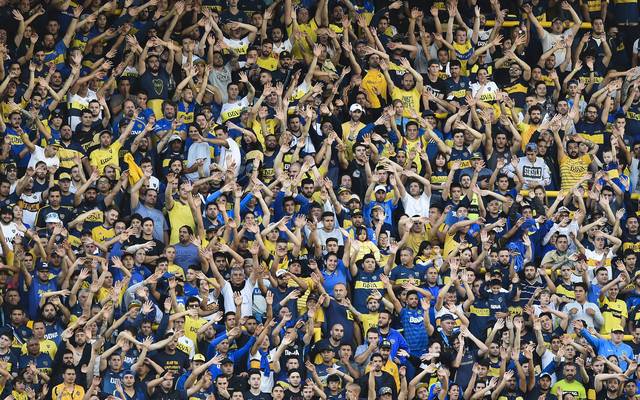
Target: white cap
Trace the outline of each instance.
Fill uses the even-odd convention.
[[[354,104],[352,104],[349,109],[350,112],[354,112],[354,111],[358,110],[362,112],[364,112],[364,110],[362,106],[360,104],[356,103]]]
[[[385,185],[379,184],[381,185],[376,185],[374,189],[374,193],[380,191],[378,190],[382,190],[386,192],[387,192],[387,187]]]
[[[169,142],[171,142],[175,140],[179,140],[182,141],[182,139],[179,135],[175,134],[174,134],[169,138]]]
[[[53,212],[48,214],[47,214],[45,218],[45,223],[60,223],[62,222],[59,217],[58,213]]]

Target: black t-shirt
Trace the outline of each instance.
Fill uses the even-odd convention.
[[[498,398],[498,400],[524,400],[524,396],[525,394],[517,388],[516,387],[513,391],[503,390],[502,392]]]
[[[228,377],[228,391],[231,393],[236,390],[242,391],[243,392],[248,391],[247,379],[239,376],[236,372],[234,367],[234,374],[230,377]]]
[[[141,237],[139,238],[132,236],[129,240],[125,242],[123,247],[126,248],[130,246],[143,244],[150,241],[156,243],[151,249],[147,250],[145,254],[148,256],[161,256],[164,252],[165,247],[164,243],[154,238],[150,239],[145,239]]]
[[[284,400],[303,400],[302,392],[302,388],[298,393],[293,392],[289,389],[286,389],[285,392],[284,396]]]
[[[615,393],[613,396],[607,391],[606,384],[603,384],[603,389],[596,393],[596,400],[621,400],[625,397],[621,396],[615,396]]]
[[[259,394],[255,395],[250,391],[246,391],[245,393],[244,391],[244,400],[270,400],[273,398],[272,397],[269,393],[261,392]]]
[[[146,91],[150,100],[157,99],[165,99],[169,98],[169,92],[170,76],[162,66],[155,75],[149,68],[139,79],[141,88]]]
[[[161,387],[157,387],[154,392],[149,398],[151,400],[187,400],[188,398],[186,390],[172,390],[168,392],[164,392]]]
[[[392,389],[393,393],[392,397],[395,398],[398,392],[395,381],[392,375],[384,371],[381,371],[381,375],[375,378],[375,386],[377,390],[384,387],[388,387]],[[369,374],[373,372],[369,372],[361,377],[358,383],[361,387],[360,398],[368,398],[368,388]]]
[[[36,219],[36,228],[46,228],[46,219],[49,215],[53,216],[57,216],[62,222],[65,227],[74,219],[74,214],[71,208],[66,207],[62,206],[57,209],[53,209],[49,204],[39,210]]]
[[[180,350],[176,349],[175,354],[169,354],[164,351],[159,352],[152,356],[152,360],[156,363],[166,371],[170,371],[174,373],[174,375],[180,375],[182,371],[189,368],[189,356]]]
[[[540,386],[536,386],[533,390],[527,393],[526,400],[539,400],[543,393],[539,387]],[[545,395],[544,400],[558,400],[556,395],[550,393],[550,389]]]
[[[366,177],[365,166],[358,163],[355,160],[350,162],[347,168],[346,174],[350,176],[352,180],[352,193],[357,194],[360,198],[364,198],[366,191],[367,186],[366,185],[367,179]]]

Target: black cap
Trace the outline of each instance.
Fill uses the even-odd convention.
[[[285,50],[286,51],[282,51],[279,55],[280,60],[281,59],[286,58],[290,58],[292,57],[290,52]]]
[[[422,113],[423,118],[424,117],[435,116],[435,114],[432,110],[428,109],[426,110]]]
[[[445,314],[441,316],[440,319],[441,322],[449,320],[453,321],[454,320],[455,320],[452,314]]]
[[[221,365],[227,364],[231,363],[231,364],[235,363],[229,358],[226,358],[221,361]]]
[[[380,346],[382,348],[391,348],[391,342],[387,340],[383,340]]]

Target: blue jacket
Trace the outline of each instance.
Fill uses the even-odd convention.
[[[622,343],[615,345],[612,341],[605,339],[601,339],[594,336],[584,327],[581,331],[581,335],[587,340],[589,344],[593,346],[598,354],[606,358],[612,355],[617,356],[620,367],[623,371],[627,369],[628,364],[622,356],[625,355],[630,359],[634,357],[632,349],[629,345]]]

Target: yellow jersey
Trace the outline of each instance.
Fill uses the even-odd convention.
[[[101,175],[104,171],[104,169],[107,165],[111,165],[115,167],[119,167],[119,151],[122,147],[121,141],[116,141],[109,146],[109,147],[105,149],[101,148],[93,150],[90,156],[90,164],[98,169],[98,170]]]
[[[191,227],[195,232],[195,222],[190,208],[188,204],[184,204],[179,200],[173,200],[173,206],[168,212],[171,229],[170,240],[169,244],[174,244],[179,242],[179,231],[180,227],[186,225]]]
[[[419,114],[421,93],[415,88],[407,91],[398,87],[394,87],[391,93],[392,100],[401,100],[404,107],[403,116],[409,118],[412,116],[410,110],[412,110],[417,114]]]

